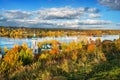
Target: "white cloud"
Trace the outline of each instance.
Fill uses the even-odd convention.
[[[93,13],[89,14],[89,17],[92,18],[97,18],[101,17],[101,14],[94,14]]]
[[[84,20],[80,21],[80,24],[87,25],[99,25],[108,24],[112,24],[112,22],[111,21],[101,20],[93,20],[87,19],[89,20]]]
[[[15,10],[5,10],[0,16],[0,23],[1,21],[2,25],[11,26],[17,26],[34,27],[55,28],[83,28],[83,25],[86,29],[90,26],[94,25],[95,28],[95,26],[104,25],[108,25],[113,23],[111,21],[99,20],[92,20],[92,18],[97,18],[102,16],[98,13],[99,11],[99,10],[95,8],[86,8],[82,7],[78,8],[64,7],[61,8],[46,8],[34,11],[28,12],[29,11]],[[85,17],[87,18],[84,18]],[[88,19],[89,18],[91,19]]]
[[[95,8],[86,8],[87,11],[93,13],[98,13],[99,11],[99,9]]]
[[[5,10],[4,12],[4,16],[7,18],[19,19],[30,18],[28,17],[32,16],[31,12],[24,11],[18,10]]]
[[[54,27],[69,27],[67,28],[74,27],[72,28],[79,27],[85,25],[103,25],[112,24],[112,22],[111,21],[99,20],[89,20],[91,19],[85,20],[81,20],[77,19],[71,20],[60,21],[54,20],[39,20],[35,19],[37,20],[33,19],[35,20],[25,20],[25,22],[22,20],[15,20],[17,21],[14,21],[19,23],[26,24],[24,23],[29,24],[27,25],[32,27],[33,26],[40,27],[44,27],[48,26],[52,27],[56,26]]]
[[[7,21],[6,17],[5,19],[4,17],[1,13],[0,15],[0,23],[3,22]]]
[[[81,18],[84,14],[90,12],[91,13],[95,13],[99,10],[95,8],[84,8],[82,7],[78,8],[64,7],[62,8],[47,8],[36,11],[35,14],[36,12],[38,17],[39,15],[39,18],[44,19],[70,19]]]
[[[120,26],[120,22],[116,24],[116,25]]]
[[[2,16],[2,14],[0,14],[0,19]]]
[[[98,2],[102,5],[106,6],[114,10],[120,10],[120,0],[98,0]]]

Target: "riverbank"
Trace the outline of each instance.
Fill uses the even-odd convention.
[[[95,41],[98,37],[99,38],[101,39],[101,41],[107,40],[111,40],[112,41],[116,39],[119,39],[119,35],[104,35],[100,37],[88,36],[85,36],[81,35],[79,36],[73,36],[59,37],[50,37],[38,38],[38,42],[41,42],[49,40],[56,40],[62,43],[63,42],[68,43],[74,41],[78,42],[82,42],[83,41],[85,43],[89,42],[90,38],[91,39]],[[28,44],[28,47],[31,48],[31,44],[32,40],[31,38],[26,38],[20,39],[10,38],[0,37],[0,48],[2,48],[2,50],[3,50],[5,46],[9,49],[13,48],[15,44],[20,45],[22,45],[24,43]]]
[[[73,36],[77,36],[81,35],[90,36],[95,36],[110,35],[118,35],[120,34],[120,30],[82,30],[76,29],[78,30],[70,29],[54,29],[40,28],[30,28],[16,27],[2,27],[1,25],[0,30],[0,35],[1,37],[16,38],[31,38],[35,32],[37,34],[35,35],[39,38],[44,37],[58,37]]]

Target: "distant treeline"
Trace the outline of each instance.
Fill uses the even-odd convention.
[[[45,36],[54,37],[69,36],[85,35],[94,36],[99,36],[108,34],[109,35],[115,35],[120,34],[120,30],[85,30],[81,29],[83,30],[77,29],[79,30],[75,29],[64,29],[60,28],[62,29],[58,28],[60,29],[56,28],[33,28],[19,27],[13,27],[9,26],[11,27],[0,26],[0,36],[3,37],[18,38],[30,38],[32,37],[34,33],[38,36],[36,37],[47,37]]]

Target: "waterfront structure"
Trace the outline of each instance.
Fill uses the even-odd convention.
[[[37,39],[36,34],[34,34],[34,36],[32,38],[32,43],[31,47],[33,51],[34,54],[38,54],[38,47],[37,42],[38,44],[38,37]]]

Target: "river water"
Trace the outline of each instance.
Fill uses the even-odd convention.
[[[16,39],[10,38],[0,37],[0,48],[2,48],[3,49],[5,45],[8,49],[9,49],[13,48],[15,44],[22,45],[20,44],[27,43],[29,48],[31,47],[32,38],[31,40],[31,38],[27,39],[29,38],[20,39]],[[77,41],[78,40],[78,36],[73,36],[69,37],[65,36],[67,37],[50,37],[38,38],[38,42],[40,42],[46,40],[57,40],[61,42],[65,42],[68,43],[72,41]],[[102,42],[104,40],[112,40],[113,42],[114,39],[118,39],[119,37],[119,35],[104,35],[100,37],[99,38],[101,38]],[[99,37],[92,37],[94,36],[90,37],[92,36],[86,36],[86,37],[89,41],[90,38],[94,40],[96,39]],[[81,37],[80,35],[79,38]]]

